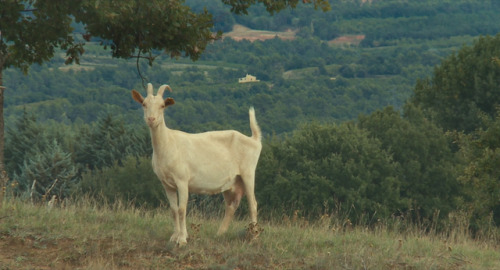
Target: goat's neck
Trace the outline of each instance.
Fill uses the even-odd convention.
[[[153,149],[154,153],[155,152],[159,151],[159,149],[166,149],[167,145],[169,144],[171,140],[170,135],[170,129],[166,126],[164,122],[163,122],[158,125],[158,126],[154,127],[150,127],[150,131]]]

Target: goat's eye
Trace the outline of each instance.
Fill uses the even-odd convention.
[[[146,105],[144,102],[142,105],[145,109]]]

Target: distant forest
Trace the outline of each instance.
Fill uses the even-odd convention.
[[[264,135],[264,149],[257,175],[257,197],[270,211],[294,202],[294,207],[319,211],[339,205],[354,205],[357,210],[343,209],[356,219],[365,213],[386,218],[392,214],[410,211],[417,218],[430,219],[439,211],[444,219],[447,213],[472,209],[468,212],[478,225],[491,216],[500,222],[500,205],[493,195],[499,188],[498,164],[486,162],[498,154],[494,138],[498,124],[499,64],[500,1],[450,1],[429,0],[421,1],[331,1],[332,11],[324,12],[300,5],[294,10],[288,9],[271,16],[260,6],[251,7],[247,15],[234,15],[219,1],[187,0],[187,4],[196,9],[207,8],[213,15],[216,31],[230,32],[237,23],[252,29],[275,31],[293,30],[297,33],[294,40],[237,41],[225,38],[211,44],[197,62],[182,58],[158,57],[150,68],[147,63],[112,59],[107,51],[100,49],[97,39],[87,43],[81,65],[65,66],[63,56],[41,66],[32,66],[27,75],[13,68],[4,72],[6,120],[6,159],[14,194],[25,197],[35,178],[41,185],[37,193],[40,199],[55,178],[59,179],[57,193],[62,197],[85,193],[110,199],[134,199],[138,204],[159,205],[164,196],[150,167],[151,144],[141,109],[130,97],[131,88],[146,93],[137,66],[146,81],[155,85],[170,84],[176,104],[166,109],[166,122],[169,127],[191,132],[219,129],[235,129],[249,135],[248,108],[253,105]],[[343,35],[365,35],[359,45],[335,44],[328,42]],[[255,75],[261,82],[240,84],[237,80],[247,74]],[[471,189],[477,179],[490,186]],[[478,146],[480,139],[491,151]],[[75,25],[75,33],[83,32],[80,25]],[[311,190],[300,189],[305,181]],[[479,93],[472,97],[463,93]]]
[[[192,131],[214,128],[215,122],[230,127],[243,128],[245,109],[233,112],[233,107],[238,108],[254,105],[261,116],[265,131],[278,133],[289,132],[299,124],[312,120],[341,122],[389,105],[399,108],[411,94],[416,80],[429,75],[442,58],[470,43],[478,35],[493,35],[500,31],[499,4],[495,1],[417,1],[375,1],[371,4],[362,4],[358,1],[332,1],[332,11],[324,12],[301,6],[294,10],[286,10],[271,16],[260,6],[252,7],[247,15],[234,15],[219,1],[191,1],[187,4],[200,8],[205,6],[214,14],[215,30],[229,31],[237,23],[254,29],[267,30],[295,29],[298,37],[292,41],[272,40],[252,42],[235,42],[229,39],[220,40],[208,48],[200,61],[194,62],[184,59],[158,58],[152,68],[141,62],[141,70],[150,81],[158,84],[169,83],[174,89],[173,97],[181,101],[170,113],[173,126]],[[127,119],[138,120],[135,104],[123,98],[131,88],[142,86],[134,61],[111,60],[108,53],[89,43],[81,67],[66,70],[62,56],[41,67],[34,66],[26,77],[16,70],[6,70],[4,77],[5,85],[11,90],[6,93],[6,113],[8,118],[15,117],[23,110],[35,112],[39,121],[51,119],[69,124],[77,120],[87,123],[94,121],[104,112],[122,115]],[[326,41],[345,34],[364,34],[365,38],[359,46],[342,47],[329,45]],[[257,76],[262,82],[254,85],[237,85],[237,77],[244,77],[248,73]],[[238,116],[228,120],[227,115]],[[328,32],[330,37],[321,33]]]
[[[272,40],[252,42],[223,39],[208,48],[200,61],[194,62],[184,59],[160,58],[151,68],[141,62],[141,70],[149,81],[158,84],[169,83],[174,90],[173,97],[179,100],[177,108],[171,109],[172,125],[190,131],[199,131],[212,128],[213,122],[225,124],[225,128],[234,127],[243,128],[245,109],[232,111],[236,108],[254,105],[263,120],[264,129],[278,134],[292,131],[298,124],[312,120],[341,122],[389,105],[399,108],[411,94],[416,80],[429,75],[442,58],[470,43],[478,35],[493,35],[500,31],[499,4],[495,1],[422,1],[414,2],[390,0],[363,4],[359,1],[332,1],[332,10],[326,13],[303,5],[294,10],[286,10],[271,16],[261,6],[252,7],[247,15],[234,15],[219,1],[190,0],[186,3],[196,8],[206,7],[214,14],[215,30],[229,31],[237,23],[254,29],[267,30],[295,29],[298,37],[292,41]],[[111,59],[108,53],[89,43],[81,67],[66,70],[62,56],[41,67],[34,66],[26,77],[16,70],[6,70],[4,77],[5,85],[11,90],[6,93],[6,113],[8,118],[15,117],[23,110],[35,112],[39,121],[52,119],[70,124],[77,120],[86,123],[94,121],[104,112],[123,115],[128,119],[138,120],[135,104],[123,97],[134,87],[141,87],[141,81],[134,62]],[[365,38],[359,46],[342,47],[329,45],[326,41],[345,34],[364,34]],[[261,83],[252,85],[237,85],[237,78],[243,77],[248,73],[257,76]],[[238,116],[228,120],[227,115]],[[330,36],[325,36],[321,32],[328,32]]]

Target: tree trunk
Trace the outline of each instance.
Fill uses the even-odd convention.
[[[0,68],[0,173],[1,173],[5,170],[4,161],[4,116],[3,112],[4,102],[4,92],[5,88],[3,85],[3,69],[1,65]]]
[[[4,64],[0,63],[0,209],[2,206],[5,192],[5,188],[7,183],[7,174],[5,170],[4,159],[4,117],[3,113],[4,97],[4,92],[5,88],[3,85],[3,65]]]

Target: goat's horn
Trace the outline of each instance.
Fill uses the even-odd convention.
[[[157,94],[159,96],[163,96],[164,90],[167,89],[171,92],[172,92],[172,90],[169,85],[164,85],[160,86],[160,87]]]
[[[151,83],[148,83],[147,94],[148,95],[153,95],[153,87]]]

